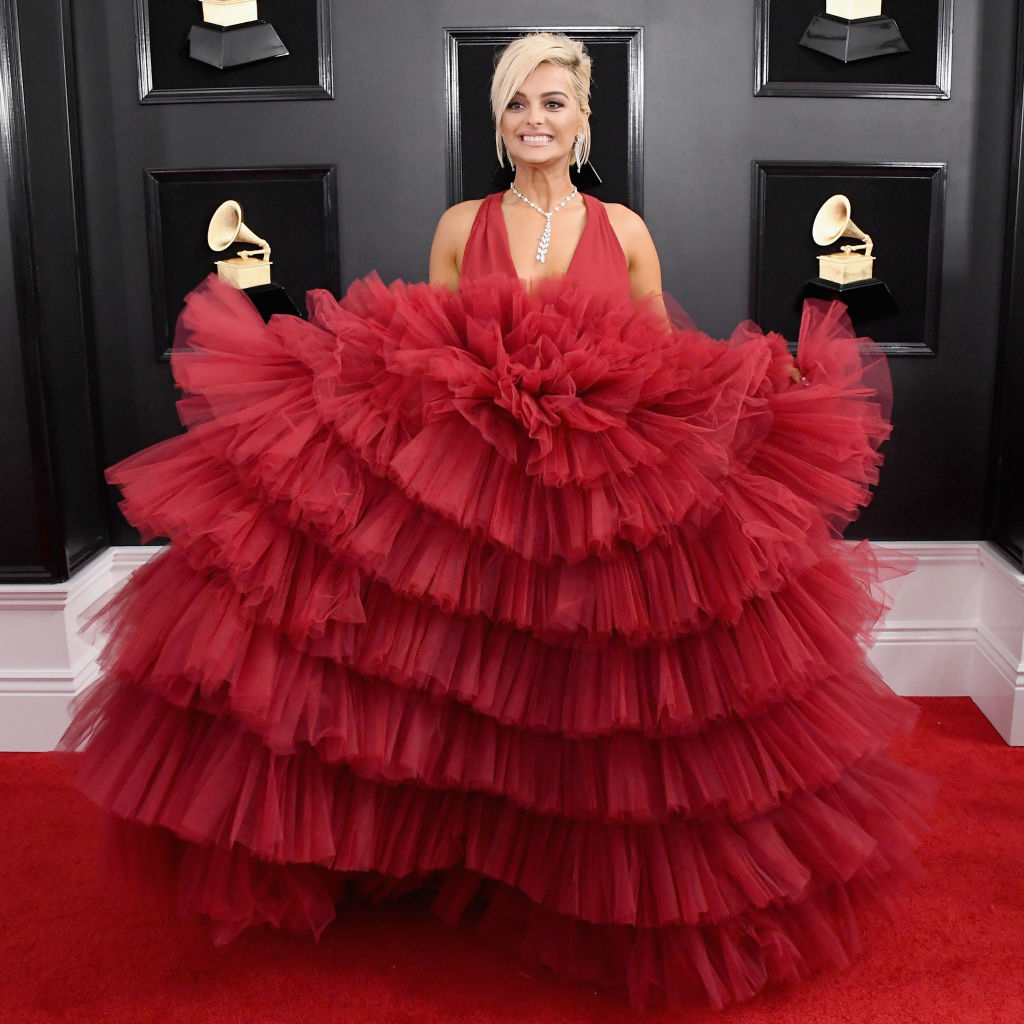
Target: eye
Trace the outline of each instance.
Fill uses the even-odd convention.
[[[520,100],[512,99],[508,104],[506,109],[511,110],[517,110],[522,109],[523,105]]]
[[[561,101],[554,99],[552,99],[547,102],[547,107],[555,109],[559,109],[563,108],[565,104]]]

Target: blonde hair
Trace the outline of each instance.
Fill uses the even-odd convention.
[[[504,164],[505,151],[500,125],[502,113],[526,79],[540,64],[547,63],[566,70],[574,97],[583,116],[582,137],[580,144],[581,162],[587,162],[591,144],[589,99],[592,61],[583,44],[563,34],[541,32],[519,37],[502,51],[492,79],[490,96],[495,127],[495,139],[499,164]]]

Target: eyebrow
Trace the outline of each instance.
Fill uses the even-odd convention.
[[[553,90],[541,94],[541,98],[544,98],[552,96],[561,96],[568,99],[568,94],[558,90]],[[521,90],[517,90],[512,96],[521,96],[525,97],[525,95]]]

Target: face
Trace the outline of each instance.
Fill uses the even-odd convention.
[[[500,128],[513,164],[556,164],[570,161],[575,139],[583,126],[583,119],[571,88],[568,71],[545,62],[538,66],[524,81],[502,114]]]

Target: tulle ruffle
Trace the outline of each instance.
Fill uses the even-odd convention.
[[[748,603],[736,623],[718,623],[698,632],[638,647],[620,637],[544,638],[494,624],[481,617],[466,618],[399,597],[371,583],[344,622],[321,614],[322,604],[307,597],[311,588],[280,588],[281,599],[268,605],[237,590],[223,574],[193,569],[180,551],[173,548],[136,573],[132,585],[108,610],[113,623],[104,661],[111,671],[182,704],[222,690],[226,709],[258,716],[262,731],[277,742],[314,741],[319,734],[313,724],[330,711],[338,678],[351,671],[428,694],[433,700],[455,700],[500,723],[569,736],[594,736],[630,728],[652,735],[685,734],[732,713],[747,717],[782,696],[798,696],[812,683],[834,673],[860,673],[863,657],[857,634],[878,608],[850,576],[845,559],[819,563],[776,593]],[[286,597],[296,589],[303,608],[290,612]],[[130,613],[138,604],[149,608],[144,622]]]
[[[367,279],[341,301],[311,292],[310,321],[278,316],[265,326],[244,296],[209,279],[187,299],[173,361],[187,433],[125,460],[108,474],[124,491],[123,511],[147,536],[170,536],[172,547],[136,573],[103,614],[110,633],[103,681],[82,697],[65,744],[85,747],[81,786],[112,818],[124,857],[164,867],[183,911],[207,917],[219,942],[259,922],[320,934],[348,889],[382,895],[435,884],[438,913],[455,920],[472,906],[521,953],[567,976],[616,983],[637,1003],[705,998],[717,1006],[846,958],[857,944],[852,902],[889,894],[920,834],[921,782],[886,755],[887,742],[914,719],[864,662],[863,645],[883,607],[874,584],[902,567],[879,565],[868,545],[844,546],[837,534],[868,499],[889,427],[885,363],[869,342],[853,337],[838,305],[807,304],[797,358],[808,382],[793,384],[785,341],[744,324],[728,342],[670,328],[652,312],[555,282],[530,295],[503,279],[470,284],[460,292]]]

